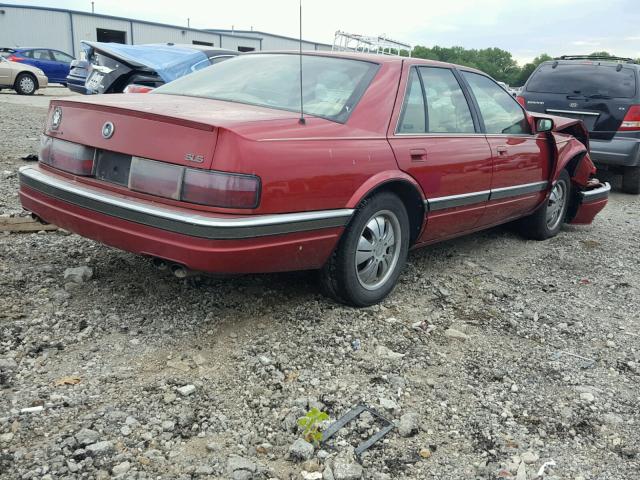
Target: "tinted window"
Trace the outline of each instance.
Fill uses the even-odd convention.
[[[34,57],[34,51],[32,50],[27,50],[25,51],[19,52],[19,56],[23,56],[24,57],[33,59]]]
[[[460,86],[452,71],[448,69],[429,67],[419,67],[422,78],[427,100],[427,132],[432,133],[474,133],[475,130],[469,106]]]
[[[300,111],[300,68],[298,55],[278,54],[250,54],[228,59],[218,64],[175,80],[155,90],[152,94],[173,94],[208,98],[294,111]],[[341,122],[346,121],[377,71],[378,64],[363,61],[310,55],[304,55],[302,60],[303,66],[302,85],[305,113],[322,117]]]
[[[425,114],[425,108],[424,99],[419,77],[416,69],[412,67],[406,92],[398,130],[399,133],[426,133]]]
[[[514,98],[495,82],[486,76],[464,71],[463,75],[469,84],[479,106],[481,114],[483,118],[487,134],[530,134],[530,129],[523,110]]]
[[[622,98],[631,98],[635,96],[636,88],[636,77],[633,69],[624,67],[617,71],[618,66],[587,64],[558,64],[555,69],[552,64],[544,64],[536,71],[527,83],[526,90],[530,92],[593,95],[598,95]]]
[[[51,53],[55,61],[66,63],[69,63],[74,60],[74,58],[62,52],[52,50]]]

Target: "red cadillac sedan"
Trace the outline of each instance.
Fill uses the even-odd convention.
[[[148,94],[95,96],[52,101],[42,142],[39,163],[19,170],[22,205],[43,220],[114,247],[147,256],[181,276],[190,272],[249,273],[319,269],[325,291],[338,300],[354,306],[368,306],[380,301],[393,290],[407,257],[408,250],[515,220],[526,237],[542,240],[556,235],[564,222],[587,225],[607,203],[610,186],[592,178],[595,168],[589,157],[587,131],[579,121],[528,113],[492,79],[478,70],[449,64],[401,57],[320,53],[258,53],[240,56],[169,83]]]

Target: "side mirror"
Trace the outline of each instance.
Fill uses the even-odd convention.
[[[536,121],[536,131],[540,133],[545,132],[549,132],[553,130],[554,125],[553,120],[546,118],[538,118]]]

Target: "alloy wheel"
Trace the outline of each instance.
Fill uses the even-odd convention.
[[[400,223],[396,215],[387,209],[376,213],[368,220],[360,235],[355,256],[355,266],[358,280],[361,286],[368,290],[375,290],[382,286],[394,272],[400,255],[402,238]]]
[[[546,215],[547,226],[549,230],[554,230],[563,219],[563,214],[565,210],[565,204],[567,200],[567,187],[566,183],[562,181],[558,181],[553,187],[548,200]]]

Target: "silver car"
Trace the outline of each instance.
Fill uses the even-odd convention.
[[[25,95],[32,95],[39,89],[47,87],[48,83],[48,79],[42,70],[33,66],[21,63],[8,61],[5,57],[0,56],[0,89],[5,88],[14,89],[18,94]]]

